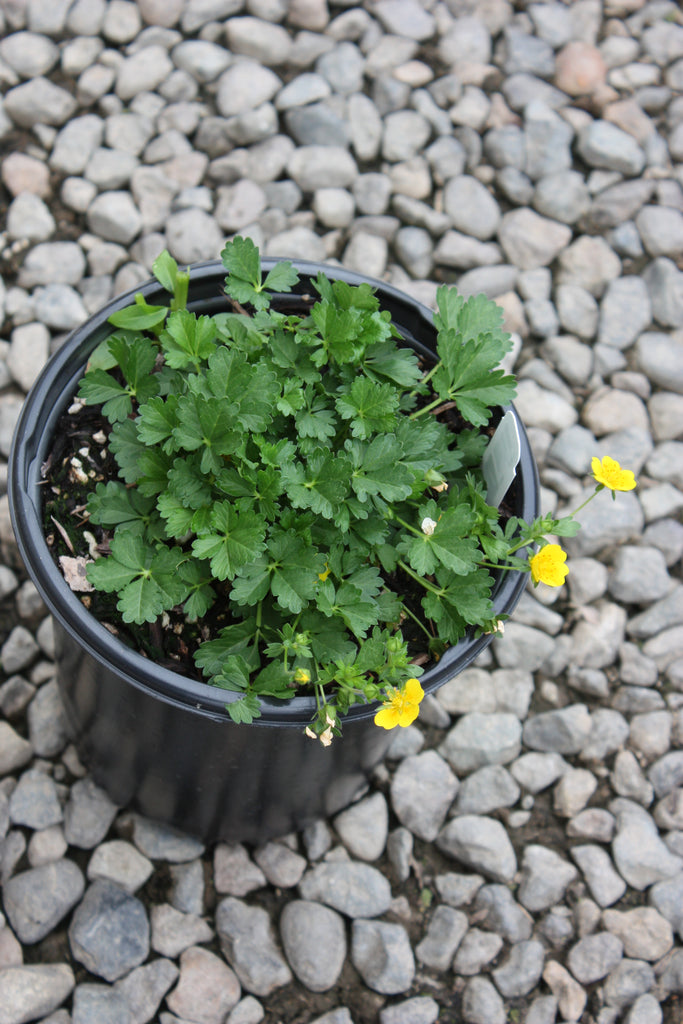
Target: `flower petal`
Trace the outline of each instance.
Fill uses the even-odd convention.
[[[401,727],[406,727],[412,724],[418,716],[419,712],[419,705],[416,703],[406,703],[402,709],[398,717],[398,725]]]
[[[399,711],[393,704],[382,708],[375,714],[374,723],[378,726],[387,730],[392,729],[399,724]]]
[[[424,692],[422,686],[417,678],[411,678],[406,681],[403,691],[403,695],[406,700],[412,704],[419,704],[424,696]]]

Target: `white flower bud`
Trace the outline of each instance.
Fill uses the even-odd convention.
[[[429,517],[425,517],[422,521],[421,526],[422,531],[424,534],[429,536],[433,534],[437,524],[434,520]]]

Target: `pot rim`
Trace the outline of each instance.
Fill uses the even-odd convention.
[[[160,699],[214,719],[230,721],[224,705],[239,696],[159,666],[117,638],[88,611],[63,578],[48,549],[42,526],[40,490],[41,467],[58,419],[74,393],[89,354],[114,328],[107,322],[109,316],[133,302],[135,294],[142,292],[150,303],[167,304],[171,296],[153,278],[111,300],[70,333],[42,369],[25,400],[14,433],[9,459],[8,494],[11,519],[21,559],[49,610],[99,663],[114,664],[133,687],[154,692]],[[366,282],[376,289],[383,307],[390,306],[393,319],[402,314],[407,322],[395,323],[407,341],[428,352],[416,332],[435,333],[432,311],[422,303],[383,281],[328,264],[294,259],[290,261],[303,278],[312,278],[322,271],[329,277],[355,285]],[[419,678],[426,693],[432,693],[472,662],[489,644],[493,637],[468,635],[447,650],[440,660]],[[192,264],[188,308],[197,311],[200,307],[226,305],[222,285],[226,272],[220,259]],[[260,725],[308,724],[316,711],[315,697],[299,695],[285,701],[262,697]],[[538,513],[539,491],[538,471],[523,424],[513,406],[523,450],[515,479],[523,484],[521,517],[528,520]],[[511,614],[527,584],[527,573],[502,573],[492,595],[496,614]],[[362,720],[375,715],[377,704],[353,705],[344,719]],[[266,272],[281,260],[263,257],[261,265]],[[301,281],[292,293],[305,293]]]

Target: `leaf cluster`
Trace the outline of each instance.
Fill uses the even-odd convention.
[[[496,305],[480,296],[466,300],[446,286],[438,290],[437,362],[426,367],[408,346],[368,285],[354,286],[319,275],[312,283],[318,298],[299,314],[286,313],[272,297],[295,289],[299,277],[290,262],[280,262],[264,277],[258,250],[249,239],[237,237],[222,250],[230,310],[209,316],[187,309],[187,277],[166,252],[155,262],[155,275],[172,296],[169,306],[149,306],[139,294],[134,304],[111,317],[113,331],[93,355],[78,391],[83,403],[100,406],[111,427],[109,442],[120,477],[98,485],[88,500],[88,516],[110,536],[110,553],[89,565],[87,575],[94,588],[116,594],[118,611],[126,623],[154,623],[173,609],[199,623],[218,602],[228,625],[199,645],[194,660],[208,680],[230,692],[227,707],[236,722],[258,716],[260,698],[283,698],[312,687],[333,718],[356,702],[376,699],[420,671],[411,661],[400,627],[405,618],[424,619],[425,644],[449,644],[492,619],[491,576],[482,562],[509,547],[496,510],[487,506],[479,468],[492,409],[511,400],[514,381],[497,366],[509,346]],[[443,404],[455,405],[463,421],[456,432],[435,411]],[[437,524],[431,533],[421,529],[426,518]]]

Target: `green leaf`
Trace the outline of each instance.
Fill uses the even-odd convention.
[[[212,490],[210,482],[201,470],[199,457],[195,455],[176,458],[167,473],[169,492],[181,502],[187,509],[199,509],[210,504],[212,497]]]
[[[222,261],[229,274],[225,286],[227,294],[240,304],[251,303],[258,311],[267,308],[269,301],[267,295],[262,294],[263,289],[261,277],[260,253],[250,238],[237,237],[226,244],[221,254]]]
[[[170,314],[164,331],[160,336],[160,341],[167,364],[175,369],[182,369],[188,366],[193,366],[197,369],[216,349],[216,332],[211,318],[207,316],[199,316],[182,308]]]
[[[283,467],[281,476],[285,491],[294,508],[308,508],[327,519],[334,519],[348,492],[351,464],[349,460],[318,451],[309,457],[305,466],[298,462]]]
[[[116,423],[111,430],[109,438],[109,448],[119,466],[120,473],[126,483],[136,483],[141,475],[140,462],[140,457],[147,451],[146,446],[138,437],[136,421],[127,419],[122,422]]]
[[[145,445],[154,445],[164,442],[164,451],[171,452],[177,450],[175,443],[172,439],[173,432],[178,424],[178,400],[175,395],[170,395],[165,399],[159,396],[152,397],[145,404],[140,407],[137,423],[137,430],[139,438]]]
[[[108,526],[126,525],[127,529],[136,529],[142,533],[150,520],[150,514],[154,506],[154,500],[141,495],[136,489],[129,489],[117,481],[111,480],[105,483],[98,483],[94,492],[89,495],[87,509],[91,521],[99,525]]]
[[[458,622],[471,625],[490,620],[495,615],[490,596],[493,579],[485,568],[480,568],[465,578],[443,570],[438,570],[436,576],[440,589],[440,597],[428,592],[423,598],[422,603],[426,614],[441,628],[441,622],[447,622],[449,630],[459,629]],[[441,637],[449,642],[453,642],[453,633]],[[456,639],[463,635],[464,629],[458,635]]]
[[[270,588],[270,573],[266,556],[261,557],[246,565],[240,570],[233,581],[230,597],[238,606],[256,606],[265,598]]]
[[[320,396],[312,400],[307,407],[296,413],[295,418],[296,430],[301,438],[310,437],[322,442],[326,442],[335,435],[337,429],[336,422],[336,417],[333,411],[327,407],[324,397]]]
[[[398,405],[398,394],[395,388],[389,384],[376,382],[362,376],[355,379],[352,384],[341,389],[341,394],[335,403],[337,410],[342,418],[351,421],[351,431],[353,436],[365,440],[375,433],[391,431],[395,424]]]
[[[289,261],[282,260],[278,262],[268,273],[263,284],[264,289],[274,292],[287,293],[291,292],[292,288],[299,280],[299,274]]]
[[[163,323],[169,311],[167,306],[153,306],[146,303],[143,298],[142,293],[136,293],[135,303],[111,315],[108,319],[114,326],[131,331],[140,331],[151,330]]]
[[[292,531],[280,531],[274,535],[268,543],[269,559],[269,570],[271,574],[271,592],[281,607],[294,613],[300,613],[305,605],[314,598],[319,584],[319,575],[324,569],[324,560],[321,554],[304,543],[302,539]]]
[[[250,284],[253,289],[261,285],[261,272],[259,251],[252,240],[247,237],[237,237],[227,243],[221,253],[222,261],[231,278]],[[226,287],[229,294],[234,294],[229,290],[233,282],[229,281]]]
[[[192,547],[193,554],[200,559],[210,559],[212,572],[218,580],[233,579],[239,569],[257,557],[265,549],[265,522],[263,518],[252,511],[238,511],[230,502],[220,502],[211,511],[211,522],[212,532],[194,540]]]
[[[269,425],[281,389],[274,373],[264,364],[250,364],[243,352],[222,346],[209,358],[209,369],[205,379],[213,395],[218,399],[229,402],[230,414],[239,428],[255,433],[263,432]]]
[[[215,676],[220,673],[226,660],[230,655],[243,652],[254,639],[257,631],[256,620],[253,616],[223,628],[216,639],[205,641],[201,643],[195,655],[195,664],[203,671],[206,676]]]
[[[182,539],[190,531],[194,514],[194,510],[183,505],[178,498],[169,492],[165,492],[159,496],[157,503],[157,509],[165,523],[165,530],[167,537],[175,539]]]
[[[348,583],[343,583],[337,590],[329,579],[320,584],[317,600],[317,607],[325,616],[339,616],[355,636],[364,638],[368,629],[379,622],[377,604],[373,601],[363,600],[363,595],[360,589]]]
[[[461,505],[448,509],[442,513],[436,512],[434,507],[423,507],[420,511],[421,520],[429,514],[427,508],[439,516],[432,535],[422,533],[414,538],[409,547],[408,556],[411,566],[421,576],[430,575],[441,565],[458,575],[463,576],[474,571],[481,556],[476,538],[471,536],[471,531],[474,524],[474,517],[470,508]]]
[[[432,378],[432,386],[441,398],[455,402],[460,413],[475,426],[484,426],[489,420],[491,406],[508,404],[515,396],[515,380],[497,366],[510,347],[509,335],[501,329],[502,310],[483,295],[472,296],[465,302],[460,295],[444,286],[437,291],[437,302],[439,311],[435,317],[435,323],[438,329],[437,350],[442,365]]]
[[[235,724],[249,724],[261,716],[260,705],[258,697],[254,694],[247,694],[237,699],[226,704],[225,707],[230,717]]]
[[[132,401],[128,390],[122,385],[109,373],[101,369],[95,369],[88,372],[81,381],[78,393],[78,397],[87,405],[103,405],[102,412],[110,422],[114,423],[123,421],[129,416],[132,410]]]
[[[178,264],[165,248],[154,261],[152,267],[153,274],[165,290],[173,294],[175,287],[176,278],[178,271]]]
[[[186,587],[178,574],[178,568],[185,557],[180,549],[154,548],[144,543],[140,536],[130,531],[116,532],[111,543],[111,556],[96,561],[88,567],[87,578],[96,589],[119,594],[117,606],[124,622],[140,624],[155,621],[162,612],[173,607],[186,596]]]
[[[202,398],[195,395],[188,395],[180,398],[178,402],[178,424],[173,431],[173,439],[178,446],[186,451],[191,452],[201,449],[201,473],[219,472],[223,465],[223,457],[236,451],[240,443],[240,436],[234,428],[235,424],[231,410],[225,403],[213,398]]]
[[[350,456],[354,467],[351,476],[351,484],[359,499],[364,502],[368,496],[379,495],[387,501],[399,501],[407,497],[412,491],[412,475],[400,462],[404,449],[393,434],[377,436],[370,444],[350,439],[345,443],[345,447]]]
[[[423,375],[416,355],[412,350],[405,348],[397,348],[392,340],[387,340],[368,347],[366,351],[363,366],[369,374],[388,378],[402,388],[409,389],[415,388]]]
[[[138,465],[139,473],[138,488],[142,494],[151,495],[159,494],[166,489],[168,482],[168,474],[171,467],[171,458],[162,451],[150,448],[141,450],[138,457]]]

